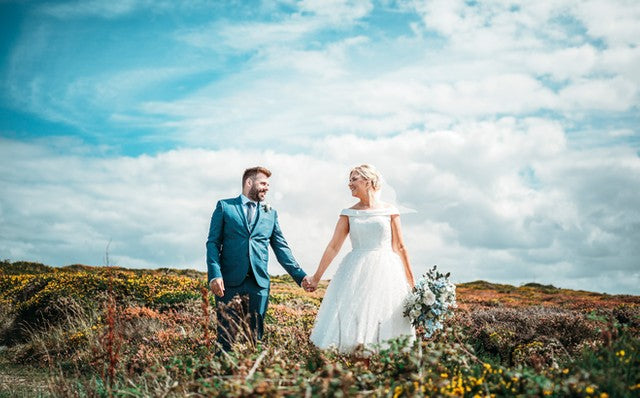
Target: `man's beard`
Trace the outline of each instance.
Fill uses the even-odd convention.
[[[259,195],[261,192],[258,188],[252,187],[249,192],[248,195],[249,199],[258,202],[261,200],[259,196]]]

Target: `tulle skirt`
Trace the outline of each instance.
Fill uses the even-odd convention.
[[[410,290],[400,257],[391,250],[354,250],[347,254],[339,266],[327,289],[316,319],[310,338],[317,347],[324,349],[334,347],[343,353],[349,353],[361,344],[370,349],[386,346],[385,340],[407,335],[412,341],[415,337],[415,331],[408,319],[403,316],[403,303]]]

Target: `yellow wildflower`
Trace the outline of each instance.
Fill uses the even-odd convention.
[[[594,389],[590,386],[589,386],[585,388],[585,392],[588,394],[592,394],[594,391]]]

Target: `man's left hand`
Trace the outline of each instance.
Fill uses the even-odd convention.
[[[308,276],[305,276],[302,281],[302,284],[301,284],[305,291],[310,292],[311,292],[315,291],[317,287],[317,283],[314,283],[313,278]]]

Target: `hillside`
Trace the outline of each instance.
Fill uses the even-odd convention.
[[[0,396],[85,396],[133,395],[138,396],[234,395],[308,396],[387,396],[485,396],[537,395],[542,396],[636,396],[640,387],[640,296],[598,294],[530,283],[519,287],[480,281],[457,285],[459,307],[445,332],[406,348],[401,340],[372,356],[368,368],[356,358],[316,349],[307,339],[328,282],[324,282],[315,293],[304,292],[288,277],[273,277],[265,340],[256,346],[250,339],[238,344],[231,355],[215,356],[216,315],[213,301],[205,287],[205,273],[189,270],[136,270],[75,265],[57,268],[35,263],[3,261],[0,268]]]

